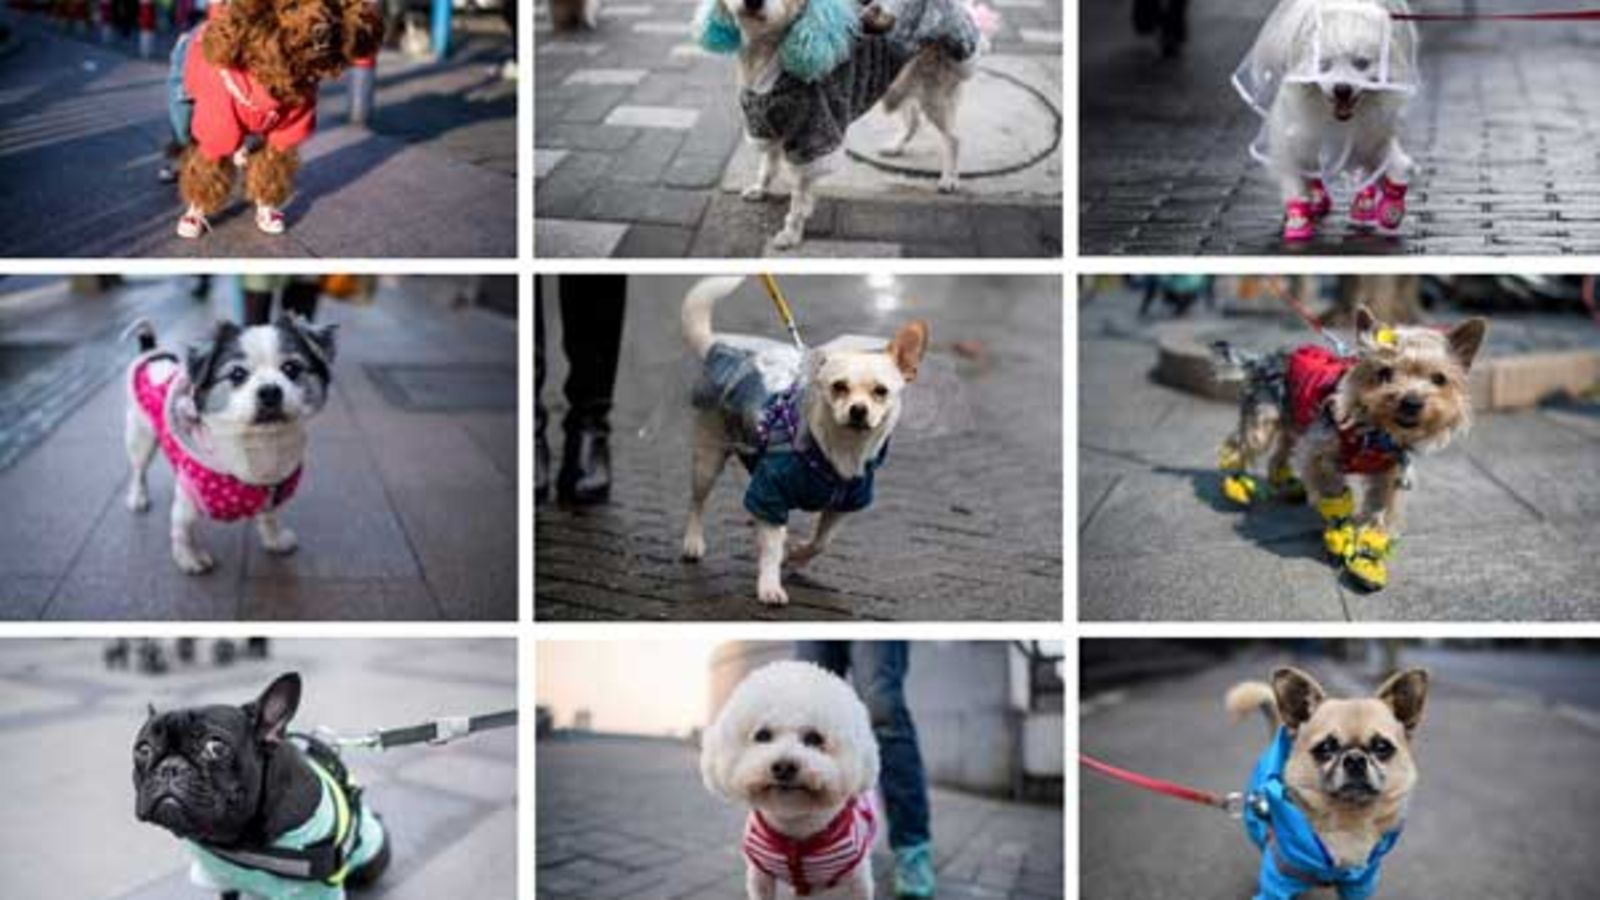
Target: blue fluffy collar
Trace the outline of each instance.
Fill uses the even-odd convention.
[[[818,81],[849,58],[860,31],[859,19],[860,8],[854,0],[803,0],[805,7],[785,34],[778,53],[780,67],[786,73],[805,82]],[[694,21],[694,34],[699,45],[709,52],[727,54],[737,53],[742,45],[742,35],[735,20],[723,6],[721,0],[702,0]]]

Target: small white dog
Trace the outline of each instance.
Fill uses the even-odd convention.
[[[967,0],[883,0],[870,6],[869,22],[882,33],[863,33],[863,6],[856,0],[703,0],[695,25],[700,45],[711,52],[736,53],[739,100],[748,136],[762,153],[758,175],[741,196],[750,201],[765,201],[780,163],[787,163],[793,185],[784,225],[771,243],[780,249],[799,245],[814,207],[813,183],[836,165],[848,126],[881,101],[886,112],[900,115],[902,131],[882,152],[890,156],[902,154],[925,116],[940,136],[940,192],[953,192],[959,188],[958,139],[954,130],[962,84],[974,73],[973,63],[987,43],[980,22],[993,26],[992,19],[969,6]]]
[[[846,338],[805,353],[786,343],[712,331],[714,303],[735,291],[743,279],[727,277],[700,280],[686,295],[682,310],[683,333],[690,348],[703,365],[694,400],[698,411],[693,456],[692,502],[683,537],[682,557],[695,562],[705,556],[704,507],[728,456],[737,454],[751,475],[743,506],[756,520],[758,552],[757,598],[765,604],[784,604],[789,601],[780,579],[785,558],[788,514],[795,509],[819,513],[810,541],[788,554],[789,561],[801,566],[829,546],[843,515],[866,508],[872,502],[874,474],[887,458],[889,440],[902,414],[904,388],[914,381],[928,345],[929,329],[922,319],[906,323],[888,344]]]
[[[212,556],[197,544],[193,527],[201,516],[225,522],[253,517],[263,546],[270,553],[285,554],[297,549],[297,536],[278,522],[277,511],[292,497],[300,481],[307,440],[306,423],[326,405],[335,348],[335,325],[316,327],[297,317],[285,316],[272,325],[243,328],[226,321],[216,325],[207,341],[187,348],[183,356],[158,348],[152,325],[141,319],[129,328],[128,335],[137,336],[141,353],[128,368],[125,444],[132,471],[126,497],[127,508],[140,514],[150,507],[145,475],[159,445],[172,467],[176,484],[171,508],[170,531],[174,561],[185,574],[202,574],[215,566]]]
[[[705,785],[715,795],[750,808],[742,844],[746,862],[746,890],[750,900],[772,900],[781,880],[799,896],[839,896],[868,900],[874,896],[870,855],[879,825],[873,790],[879,775],[879,753],[867,711],[851,687],[838,677],[811,663],[787,661],[769,664],[748,675],[734,690],[714,723],[702,734],[701,771]]]
[[[1237,90],[1266,119],[1251,153],[1266,165],[1279,184],[1285,207],[1284,241],[1298,243],[1314,239],[1318,225],[1333,209],[1327,182],[1336,177],[1348,178],[1357,188],[1349,213],[1352,225],[1394,233],[1401,225],[1413,162],[1400,144],[1398,135],[1405,106],[1419,84],[1415,26],[1394,16],[1410,12],[1405,0],[1282,0],[1265,22],[1250,53],[1234,77]]]

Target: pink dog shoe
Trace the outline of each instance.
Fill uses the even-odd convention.
[[[1284,242],[1297,243],[1309,241],[1315,237],[1316,228],[1311,201],[1297,198],[1287,201],[1283,236]]]
[[[271,235],[282,235],[285,230],[285,219],[283,213],[274,207],[262,205],[256,207],[255,220],[258,229],[264,233]]]
[[[1375,214],[1379,230],[1391,233],[1399,229],[1405,215],[1408,186],[1383,178],[1381,182],[1382,199],[1378,203]]]
[[[1353,200],[1349,215],[1352,223],[1364,227],[1371,227],[1376,223],[1379,192],[1376,185],[1368,185],[1359,192]]]
[[[1332,211],[1332,199],[1323,180],[1319,179],[1311,179],[1309,187],[1313,217],[1317,220],[1325,219]]]

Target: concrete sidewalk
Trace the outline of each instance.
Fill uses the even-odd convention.
[[[1587,24],[1514,23],[1419,24],[1423,89],[1410,106],[1401,140],[1419,165],[1411,183],[1408,217],[1400,239],[1367,236],[1348,230],[1339,207],[1317,241],[1302,249],[1286,249],[1280,239],[1283,208],[1277,187],[1246,151],[1262,121],[1238,96],[1229,81],[1276,0],[1189,4],[1191,40],[1181,59],[1162,60],[1155,39],[1133,34],[1130,3],[1083,3],[1081,28],[1080,229],[1082,252],[1094,255],[1276,254],[1281,253],[1492,255],[1593,253],[1600,249],[1600,161],[1594,156],[1592,124],[1600,114],[1600,94],[1581,86],[1595,82],[1600,31]],[[1429,12],[1485,11],[1508,12],[1572,8],[1539,0],[1500,0],[1490,3],[1438,2],[1423,4]]]
[[[4,641],[0,643],[0,763],[6,774],[6,802],[0,806],[0,867],[7,897],[48,897],[54,900],[187,900],[204,894],[187,881],[188,859],[174,836],[134,819],[130,751],[148,702],[163,710],[182,705],[248,702],[282,671],[300,671],[306,690],[293,729],[329,727],[343,734],[412,724],[442,715],[481,713],[514,707],[517,701],[516,641],[274,641],[268,661],[242,661],[224,669],[204,663],[155,677],[105,669],[101,663],[102,640]],[[349,750],[344,758],[394,840],[392,867],[368,896],[404,900],[447,897],[515,898],[517,870],[517,730],[486,732],[445,747],[415,746],[379,752]]]
[[[355,306],[323,300],[318,319],[340,323],[340,343],[329,405],[310,426],[311,444],[302,488],[284,510],[283,522],[299,534],[299,549],[287,558],[266,555],[249,523],[201,523],[199,533],[219,564],[204,576],[183,575],[171,560],[167,518],[173,484],[169,465],[160,457],[150,467],[152,511],[135,516],[121,502],[129,469],[122,441],[125,392],[121,378],[134,349],[115,340],[123,320],[137,314],[154,316],[163,345],[176,346],[207,328],[215,315],[176,281],[148,284],[97,302],[70,300],[28,324],[10,323],[0,355],[17,346],[63,341],[81,348],[39,367],[36,414],[51,424],[0,478],[10,514],[0,521],[0,619],[514,619],[517,613],[517,434],[515,396],[517,323],[480,310],[451,311],[444,304],[459,286],[446,281],[407,280],[381,290],[373,306]]]
[[[1534,694],[1496,690],[1492,680],[1458,684],[1442,673],[1434,679],[1416,746],[1420,776],[1402,839],[1384,864],[1379,896],[1388,900],[1487,900],[1510,897],[1570,900],[1592,896],[1600,865],[1593,850],[1600,833],[1593,811],[1600,805],[1600,789],[1590,774],[1600,743],[1600,718],[1563,713]],[[1138,897],[1154,900],[1228,900],[1251,896],[1260,858],[1239,824],[1218,811],[1162,797],[1080,769],[1080,889],[1084,900]],[[1268,655],[1247,655],[1192,676],[1144,684],[1088,701],[1079,728],[1083,750],[1113,765],[1212,791],[1241,790],[1269,736],[1257,718],[1232,726],[1221,705],[1224,692],[1238,680],[1264,678],[1281,659]],[[1369,691],[1377,684],[1366,674],[1313,659],[1297,661],[1337,695]],[[1600,673],[1592,655],[1567,662],[1568,677],[1593,684]]]
[[[198,240],[181,240],[173,232],[182,207],[174,185],[158,183],[156,175],[169,134],[165,89],[166,59],[143,61],[112,48],[65,36],[30,17],[14,16],[21,44],[0,65],[0,246],[7,256],[67,257],[507,257],[516,253],[516,82],[502,82],[493,69],[512,49],[505,29],[467,34],[456,54],[444,64],[412,61],[389,51],[379,57],[373,128],[348,125],[345,83],[323,85],[317,133],[303,146],[295,194],[285,209],[290,230],[277,237],[258,232],[246,204],[239,200],[212,219],[213,231]]]
[[[697,750],[681,742],[621,737],[546,739],[537,746],[537,897],[591,900],[606,898],[698,898],[702,900],[743,900],[743,867],[738,843],[745,812],[710,795],[700,782]],[[1062,898],[1064,838],[1061,808],[1018,804],[933,788],[930,795],[939,898]],[[892,860],[884,840],[872,857],[878,897],[892,897]]]
[[[1158,352],[1134,323],[1137,302],[1120,293],[1080,307],[1079,384],[1079,617],[1088,620],[1577,620],[1600,616],[1600,563],[1592,551],[1593,522],[1600,511],[1600,487],[1593,477],[1600,463],[1600,417],[1592,403],[1479,416],[1469,436],[1416,462],[1416,489],[1406,497],[1401,534],[1386,590],[1366,595],[1344,586],[1322,555],[1319,519],[1310,508],[1273,505],[1244,514],[1221,498],[1215,448],[1237,423],[1237,407],[1156,385],[1149,377]]]
[[[876,479],[874,505],[845,522],[835,544],[802,571],[785,575],[790,605],[770,608],[755,600],[755,539],[741,500],[748,476],[731,462],[713,492],[707,515],[708,554],[696,565],[679,560],[683,522],[687,509],[692,415],[688,386],[695,373],[681,342],[677,311],[691,278],[631,278],[613,425],[614,486],[612,503],[582,510],[542,505],[535,513],[536,616],[543,619],[741,619],[1058,620],[1061,614],[1060,282],[1052,277],[905,278],[883,291],[904,305],[890,312],[877,312],[880,292],[861,277],[799,276],[783,280],[804,332],[813,344],[847,333],[886,335],[914,315],[930,320],[933,346],[926,369],[948,372],[939,394],[949,399],[939,430],[907,428],[894,438],[890,458]],[[752,284],[717,306],[717,330],[782,337],[770,305]],[[556,304],[546,311],[550,440],[559,465],[564,371]],[[985,362],[956,358],[955,342],[981,347]],[[809,514],[794,516],[792,541],[811,525]]]
[[[696,47],[690,35],[696,0],[645,0],[604,5],[595,31],[553,33],[543,4],[536,7],[535,253],[542,257],[750,257],[776,254],[768,240],[779,230],[788,199],[751,203],[738,196],[754,171],[755,157],[743,139],[732,57],[713,57]],[[797,255],[840,257],[926,256],[1055,257],[1061,255],[1061,4],[1044,0],[995,0],[1004,23],[965,91],[957,128],[962,138],[963,187],[955,196],[935,192],[937,169],[932,131],[926,127],[904,157],[891,160],[877,153],[893,127],[879,110],[852,126],[840,170],[817,182],[818,208]],[[775,189],[788,192],[781,177]]]

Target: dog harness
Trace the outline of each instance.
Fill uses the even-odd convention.
[[[192,841],[185,842],[194,859],[190,878],[199,886],[217,891],[233,891],[265,900],[342,900],[345,895],[343,884],[349,874],[367,864],[382,850],[386,837],[380,820],[361,801],[361,788],[354,784],[334,749],[304,734],[292,737],[320,784],[320,799],[312,816],[265,847],[220,847]]]
[[[271,148],[281,151],[291,150],[309,138],[315,128],[316,112],[315,96],[308,96],[287,104],[280,102],[247,72],[214,65],[198,50],[208,24],[201,24],[174,48],[171,65],[182,68],[182,96],[170,95],[169,102],[190,104],[191,109],[186,117],[176,112],[171,115],[175,126],[185,118],[189,121],[189,136],[205,158],[215,161],[231,155],[240,148],[249,134],[261,134]],[[217,5],[217,15],[226,15],[227,5]]]
[[[817,891],[831,889],[852,872],[871,851],[878,829],[877,818],[870,794],[856,795],[819,833],[799,839],[777,832],[758,811],[752,811],[747,821],[742,846],[746,859],[763,873],[792,886],[797,896],[808,896]]]
[[[1283,773],[1294,744],[1286,728],[1281,727],[1257,763],[1246,791],[1244,825],[1248,838],[1263,852],[1255,900],[1290,900],[1317,887],[1334,887],[1342,900],[1363,900],[1375,894],[1383,858],[1393,849],[1400,836],[1401,826],[1383,835],[1364,864],[1356,866],[1338,866],[1291,797],[1283,781]]]
[[[181,376],[176,372],[160,383],[152,379],[149,372],[150,363],[158,361],[177,363],[176,357],[169,353],[154,353],[136,363],[132,375],[132,387],[136,403],[149,420],[162,449],[174,471],[176,480],[189,498],[207,517],[221,521],[233,521],[251,517],[287,502],[295,493],[301,478],[302,469],[298,466],[284,481],[269,485],[256,485],[245,482],[232,475],[209,468],[193,455],[174,433],[171,425],[175,395],[172,389]]]
[[[1339,458],[1341,471],[1350,474],[1370,475],[1386,472],[1404,462],[1405,450],[1381,429],[1341,425],[1334,421],[1329,401],[1342,379],[1356,363],[1355,358],[1342,356],[1318,345],[1305,345],[1288,354],[1286,370],[1286,383],[1288,411],[1296,428],[1303,431],[1320,419],[1327,422],[1337,430],[1340,445]]]
[[[717,342],[708,351],[693,402],[697,408],[723,411],[731,443],[750,476],[743,507],[758,520],[774,525],[786,525],[790,510],[851,512],[863,509],[872,504],[874,474],[887,458],[888,442],[858,477],[844,478],[836,470],[806,429],[801,411],[801,382],[799,378],[780,390],[770,392],[751,350]]]

